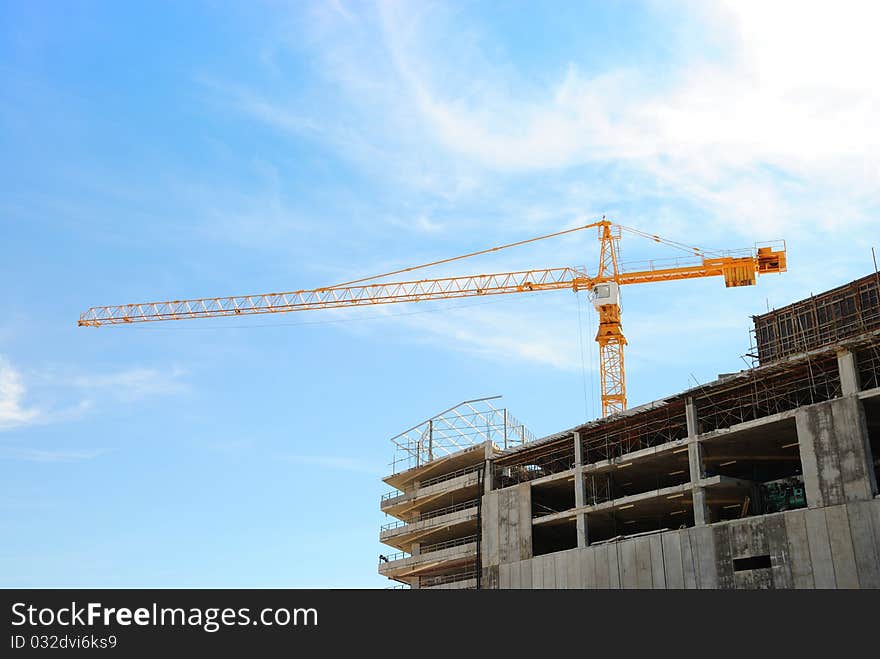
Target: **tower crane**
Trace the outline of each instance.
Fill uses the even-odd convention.
[[[786,268],[785,241],[756,245],[750,249],[731,251],[703,250],[611,222],[604,217],[599,221],[513,243],[326,287],[288,292],[93,307],[81,314],[78,325],[89,327],[108,325],[353,307],[566,289],[589,292],[599,318],[596,340],[599,346],[602,413],[606,416],[621,412],[627,407],[624,359],[624,347],[627,343],[621,324],[620,286],[719,276],[723,278],[726,287],[755,285],[757,275],[785,272]],[[596,274],[588,274],[585,268],[564,267],[401,281],[375,281],[389,277],[592,228],[597,229],[601,249]],[[685,258],[625,264],[620,261],[619,242],[624,232],[683,250],[689,255]]]

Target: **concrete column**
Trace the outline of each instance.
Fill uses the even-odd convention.
[[[484,464],[483,483],[483,493],[489,493],[494,489],[493,482],[494,476],[493,461],[487,459]]]
[[[433,460],[433,419],[430,419],[428,423],[429,423],[428,434],[428,459],[429,461]]]
[[[685,405],[688,437],[688,451],[690,478],[691,482],[695,484],[703,477],[704,471],[702,464],[702,458],[700,445],[698,441],[696,409],[694,402],[692,398],[688,398]]]
[[[491,492],[494,488],[494,477],[493,462],[494,452],[491,440],[490,441],[485,442],[485,459],[483,475],[483,489],[484,493]]]
[[[575,508],[582,508],[585,504],[585,493],[583,468],[583,456],[581,436],[580,432],[575,432],[573,437],[574,445],[575,467],[574,473],[575,503]],[[578,513],[576,517],[577,547],[581,548],[589,545],[588,535],[587,516],[585,513]]]
[[[855,356],[850,350],[841,350],[837,354],[838,367],[842,390],[844,396],[855,394],[860,391],[860,385]]]
[[[695,484],[701,480],[704,476],[704,470],[702,460],[702,453],[700,443],[696,439],[692,439],[688,445],[689,473],[691,482]]]
[[[581,548],[589,546],[589,536],[587,514],[585,513],[578,513],[576,518],[577,532],[577,547]]]
[[[857,397],[851,396],[799,408],[795,415],[807,503],[810,508],[842,504],[851,501],[861,501],[870,499],[878,492],[865,416],[861,401]]]
[[[707,504],[705,488],[699,487],[699,483],[703,476],[703,468],[700,444],[698,438],[697,412],[693,398],[688,397],[685,406],[688,437],[688,450],[689,472],[692,489],[692,495],[694,511],[694,521],[697,526],[709,523],[709,512]]]
[[[698,435],[696,406],[692,397],[687,397],[685,407],[686,415],[686,422],[688,437],[689,439],[694,438]]]
[[[694,522],[696,526],[704,525],[709,523],[710,519],[709,511],[707,503],[706,492],[704,488],[700,487],[694,487],[692,491],[694,514]]]

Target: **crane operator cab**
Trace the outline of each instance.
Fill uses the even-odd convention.
[[[598,311],[600,307],[608,305],[619,305],[619,285],[614,282],[606,282],[594,286],[591,290],[591,299],[594,306]]]

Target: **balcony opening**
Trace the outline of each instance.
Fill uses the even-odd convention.
[[[703,476],[707,478],[720,477],[720,483],[706,489],[710,523],[806,507],[806,500],[795,418],[787,418],[767,424],[700,442]]]
[[[574,475],[569,477],[539,484],[534,484],[531,489],[532,518],[536,518],[566,511],[575,507]]]
[[[575,518],[560,520],[550,524],[538,524],[532,526],[532,552],[534,556],[572,549],[577,547],[577,535]]]
[[[863,402],[867,425],[870,453],[868,458],[874,471],[875,479],[875,489],[873,494],[877,495],[880,488],[880,397],[865,399]]]

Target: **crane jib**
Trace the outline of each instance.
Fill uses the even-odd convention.
[[[758,275],[785,272],[787,268],[785,242],[781,241],[734,252],[708,252],[634,229],[614,224],[603,217],[601,221],[460,256],[402,269],[374,277],[356,280],[335,286],[281,293],[167,301],[90,308],[79,317],[78,325],[89,327],[109,325],[329,309],[556,290],[590,291],[600,318],[597,340],[600,350],[600,380],[603,416],[623,411],[627,405],[624,369],[624,347],[626,343],[621,324],[617,286],[722,276],[727,287],[754,285]],[[395,282],[376,282],[388,276],[455,261],[587,229],[598,228],[600,245],[599,265],[595,277],[581,269],[566,267]],[[619,260],[619,241],[624,231],[682,250],[688,255],[670,263],[667,259],[628,266]],[[602,283],[612,284],[605,296],[596,285]]]

